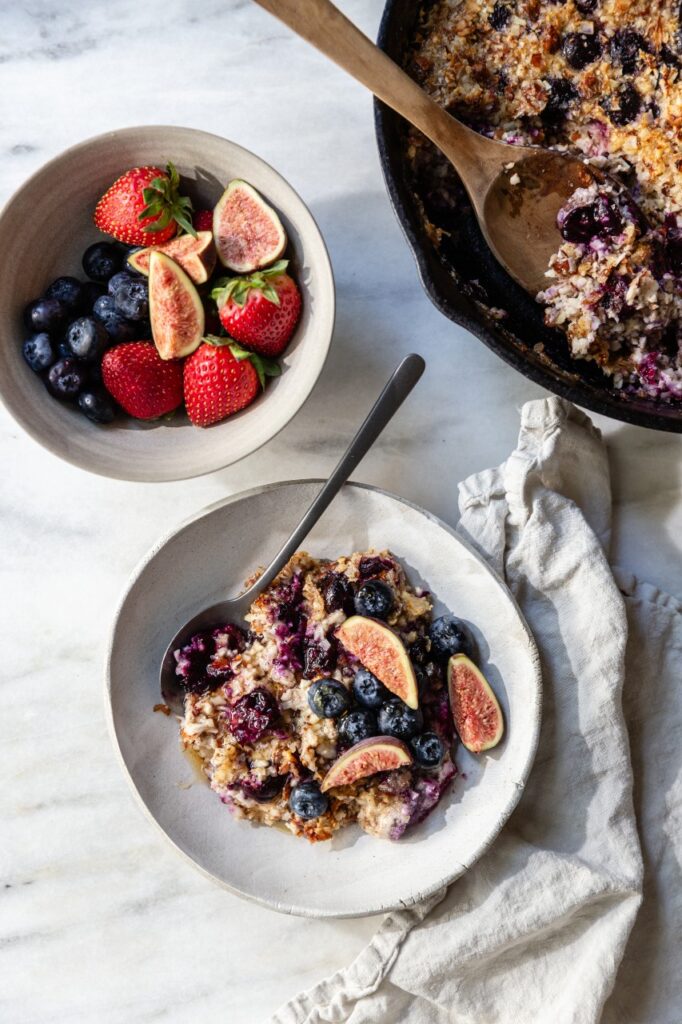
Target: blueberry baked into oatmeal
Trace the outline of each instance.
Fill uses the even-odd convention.
[[[564,332],[572,358],[594,361],[621,391],[671,402],[682,401],[682,9],[679,0],[438,0],[423,7],[407,69],[440,104],[483,135],[513,144],[546,146],[577,154],[630,191],[623,194],[607,180],[576,192],[558,217],[563,243],[549,263],[546,288],[537,296],[545,309],[545,324]],[[449,165],[416,130],[408,132],[407,159],[430,236],[438,248],[446,247],[466,198]],[[486,315],[503,320],[506,312],[486,305]]]
[[[467,626],[451,614],[433,618],[430,594],[409,584],[398,560],[388,552],[368,551],[326,562],[299,551],[270,586],[253,603],[247,617],[248,633],[230,623],[197,635],[175,653],[177,674],[185,693],[180,732],[182,745],[198,759],[211,787],[237,818],[286,829],[311,841],[328,840],[338,829],[355,822],[370,835],[395,840],[434,809],[457,773],[452,753],[457,734],[464,745],[476,754],[499,743],[504,727],[498,702],[476,663],[475,643]]]

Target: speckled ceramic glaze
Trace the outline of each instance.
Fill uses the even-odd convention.
[[[196,476],[224,467],[253,452],[282,429],[307,399],[324,365],[333,332],[335,305],[333,276],[326,248],[312,216],[294,190],[265,162],[232,142],[204,132],[184,128],[157,126],[131,128],[107,133],[73,147],[45,165],[9,200],[0,218],[0,251],[4,255],[0,282],[0,398],[18,422],[37,441],[57,455],[82,468],[108,476],[141,481],[162,481]],[[23,308],[57,276],[71,274],[84,278],[80,262],[84,248],[102,237],[90,219],[98,198],[121,173],[136,164],[164,164],[170,159],[177,165],[197,208],[214,205],[229,180],[238,176],[251,182],[280,213],[289,237],[294,273],[304,296],[302,317],[293,340],[282,360],[282,374],[252,406],[207,430],[192,427],[183,412],[167,422],[142,423],[123,416],[109,427],[97,427],[72,407],[49,397],[40,378],[27,367],[21,353]]]
[[[526,624],[506,587],[484,562],[456,533],[425,511],[387,493],[360,485],[346,485],[303,545],[315,557],[333,557],[356,550],[387,547],[400,559],[412,584],[426,586],[436,598],[436,615],[448,608],[468,622],[475,633],[483,667],[500,700],[507,724],[506,737],[498,748],[478,758],[459,747],[455,758],[461,774],[429,818],[396,843],[381,841],[352,826],[327,842],[311,845],[284,832],[235,820],[180,749],[176,719],[151,710],[160,699],[158,687],[159,666],[168,640],[195,612],[240,589],[243,580],[278,549],[319,488],[319,481],[280,483],[237,495],[199,514],[157,545],[138,568],[118,610],[111,637],[107,670],[107,697],[110,729],[124,770],[142,807],[179,852],[200,870],[231,891],[282,912],[321,917],[362,916],[413,904],[463,873],[490,845],[520,798],[533,760],[540,726],[541,688],[538,654]]]

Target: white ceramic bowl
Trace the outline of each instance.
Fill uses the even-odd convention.
[[[328,253],[315,221],[301,199],[276,171],[255,155],[225,139],[200,131],[177,127],[153,126],[117,130],[77,144],[46,164],[9,200],[0,217],[0,250],[3,259],[0,280],[0,398],[21,426],[44,447],[77,466],[102,475],[137,481],[164,481],[198,476],[228,465],[253,452],[281,430],[305,402],[322,370],[332,337],[335,311],[334,283]],[[197,208],[214,205],[228,180],[238,177],[250,181],[279,212],[288,234],[295,275],[303,295],[303,312],[297,331],[282,361],[282,376],[269,383],[265,393],[249,408],[208,429],[194,428],[183,414],[168,422],[145,424],[123,416],[108,428],[95,425],[72,407],[49,397],[40,378],[28,368],[20,351],[25,332],[21,318],[25,304],[41,294],[54,278],[68,273],[85,280],[80,261],[86,246],[105,237],[91,223],[96,200],[121,173],[133,166],[153,163],[164,165],[170,159],[177,165]]]
[[[159,543],[139,566],[118,610],[111,637],[107,670],[107,706],[111,733],[124,770],[142,807],[181,854],[210,877],[233,892],[283,912],[320,917],[362,916],[411,905],[457,877],[488,848],[518,801],[534,758],[540,725],[541,685],[537,650],[528,629],[507,588],[480,557],[447,526],[428,513],[390,494],[360,485],[346,485],[306,541],[305,548],[314,556],[331,557],[370,547],[389,548],[400,559],[411,581],[426,586],[437,599],[437,609],[449,609],[473,625],[484,669],[500,700],[508,726],[501,746],[479,758],[460,747],[455,760],[462,773],[432,814],[397,843],[380,841],[351,826],[327,842],[312,845],[285,832],[236,820],[198,774],[179,745],[177,721],[151,710],[159,700],[158,678],[161,659],[169,639],[195,612],[240,589],[242,581],[278,549],[319,488],[319,481],[279,483],[240,494],[204,511]]]

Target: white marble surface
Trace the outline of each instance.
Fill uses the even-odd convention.
[[[3,470],[1,587],[3,743],[0,800],[0,1020],[5,1024],[191,1022],[210,1019],[248,1024],[261,1020],[288,996],[351,959],[375,929],[377,920],[329,923],[283,918],[221,892],[178,860],[136,810],[110,749],[103,717],[102,651],[112,612],[131,568],[160,534],[202,505],[260,482],[326,473],[399,356],[415,348],[427,358],[428,371],[417,392],[360,468],[358,478],[404,494],[454,523],[457,480],[504,458],[515,441],[519,405],[542,392],[437,313],[425,297],[384,192],[373,134],[371,102],[363,90],[247,0],[76,2],[72,0],[21,0],[0,5],[0,200],[4,200],[41,163],[71,143],[110,128],[139,123],[175,123],[203,128],[230,137],[275,164],[309,203],[329,244],[338,286],[338,324],[331,356],[316,392],[290,426],[266,448],[228,470],[183,485],[132,485],[90,477],[42,452],[1,412],[0,437]],[[599,420],[608,438],[614,474],[616,561],[680,596],[682,438]],[[376,33],[382,0],[345,0],[342,7],[371,34]]]

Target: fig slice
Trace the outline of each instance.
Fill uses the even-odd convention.
[[[412,764],[413,758],[407,746],[400,740],[387,736],[376,736],[358,742],[340,756],[331,766],[321,784],[321,791],[325,792],[334,787],[351,784],[361,779],[382,771],[394,770]]]
[[[449,659],[447,676],[450,701],[455,727],[464,746],[473,753],[479,753],[494,747],[500,742],[504,731],[504,720],[499,703],[490,685],[478,667],[465,654],[456,654]]]
[[[279,217],[252,186],[243,180],[235,179],[229,183],[214,209],[213,220],[213,232],[218,258],[223,266],[239,274],[246,274],[265,267],[279,259],[284,252],[287,244],[287,237]]]
[[[349,617],[334,634],[344,647],[353,655],[394,694],[402,699],[411,709],[418,708],[418,688],[415,673],[407,652],[400,638],[387,626],[373,619],[357,615]]]
[[[181,358],[190,354],[199,346],[204,332],[205,322],[204,307],[193,283],[181,267],[163,252],[155,251],[150,254],[149,275],[149,306],[153,340],[161,358],[167,360]]]
[[[133,252],[127,259],[128,264],[136,271],[148,276],[151,253],[155,251],[164,253],[180,265],[195,284],[205,283],[213,272],[216,262],[216,253],[211,231],[199,231],[195,237],[189,234],[179,235],[163,245],[153,245]]]

